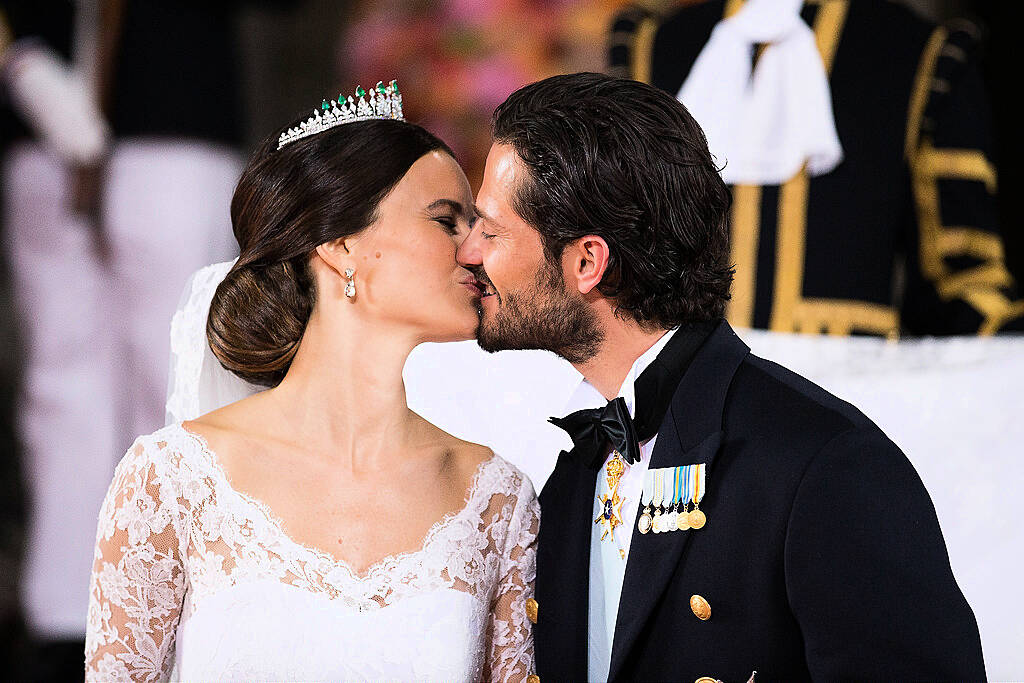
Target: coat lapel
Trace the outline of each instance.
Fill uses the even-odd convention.
[[[729,325],[723,321],[698,352],[679,384],[659,430],[649,467],[653,469],[705,462],[709,464],[705,506],[714,501],[714,460],[723,439],[722,422],[725,398],[735,372],[750,350],[737,336]],[[690,539],[697,531],[640,534],[634,527],[620,599],[610,664],[609,680],[617,679],[630,652],[670,581]],[[581,571],[586,575],[587,567],[585,562]]]
[[[598,470],[579,464],[580,458],[572,453],[563,451],[540,496],[541,520],[538,537],[536,592],[539,616],[535,628],[538,671],[545,680],[586,680],[587,671],[590,545],[593,503]]]

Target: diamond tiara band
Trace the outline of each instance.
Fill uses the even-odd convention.
[[[342,94],[335,100],[324,100],[319,110],[315,110],[310,118],[281,134],[279,138],[278,151],[287,144],[343,124],[376,119],[404,121],[402,106],[402,97],[396,81],[392,80],[386,87],[381,81],[368,94],[361,86],[356,88],[355,97]]]

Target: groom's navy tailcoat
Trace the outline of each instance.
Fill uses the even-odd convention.
[[[708,464],[706,492],[700,507],[708,517],[703,529],[641,535],[634,526],[611,653],[610,680],[693,681],[706,675],[726,682],[747,681],[756,669],[756,683],[773,680],[983,680],[985,673],[975,616],[954,580],[933,505],[917,473],[902,452],[860,411],[784,368],[752,355],[724,321],[711,333],[683,375],[659,431],[649,467],[660,468],[703,462]],[[586,680],[587,674],[590,539],[597,471],[564,451],[542,491],[536,588],[539,615],[535,629],[537,668],[542,682]],[[689,607],[692,595],[703,596],[711,606],[711,618],[702,622]]]

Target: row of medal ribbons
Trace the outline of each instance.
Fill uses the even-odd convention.
[[[646,474],[641,501],[644,508],[637,522],[638,529],[643,535],[649,532],[660,533],[703,528],[707,520],[705,515],[699,508],[699,504],[704,494],[706,479],[706,463],[702,463],[669,468],[658,468],[649,470]]]

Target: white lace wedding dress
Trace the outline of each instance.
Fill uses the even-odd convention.
[[[214,454],[200,437],[175,423],[136,441],[119,465],[101,511],[90,594],[86,648],[86,678],[90,681],[320,681],[361,680],[424,681],[523,680],[533,673],[533,645],[525,605],[532,592],[539,508],[530,481],[497,455],[479,465],[465,507],[434,524],[419,550],[383,559],[361,577],[328,554],[292,541],[266,506],[231,487]]]

